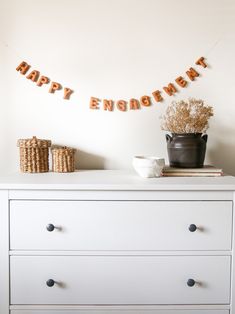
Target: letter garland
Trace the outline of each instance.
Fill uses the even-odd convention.
[[[124,100],[117,100],[116,102],[112,100],[104,99],[102,100],[96,97],[90,97],[90,109],[100,109],[101,101],[103,104],[103,110],[108,111],[113,111],[115,106],[118,110],[123,111],[127,111],[127,109],[133,110],[137,110],[141,108],[141,106],[149,107],[152,103],[151,97],[146,95],[140,97],[140,100],[132,98],[128,102]],[[171,96],[178,92],[179,92],[175,85],[172,83],[170,83],[162,88],[165,93],[169,96]],[[192,67],[191,67],[185,72],[190,81],[194,81],[196,77],[201,75]],[[152,92],[153,99],[157,102],[161,102],[164,100],[164,96],[160,90],[156,90]],[[185,88],[188,84],[187,80],[182,77],[184,76],[178,76],[175,80],[176,84],[182,88]],[[198,66],[205,68],[208,66],[205,62],[205,58],[201,57],[194,63]]]
[[[37,86],[41,87],[42,85],[49,84],[50,83],[50,87],[49,88],[48,92],[51,93],[56,93],[54,92],[62,89],[62,85],[60,83],[54,82],[52,80],[51,84],[50,81],[50,79],[46,76],[40,76],[40,72],[36,70],[32,70],[26,77],[26,78],[36,83]],[[15,69],[18,71],[23,75],[25,75],[31,67],[27,62],[24,61],[19,64],[19,66]],[[63,89],[63,98],[66,99],[70,99],[70,97],[73,92],[73,90],[69,88],[65,87]]]
[[[140,97],[140,100],[132,98],[128,101],[120,99],[116,101],[105,99],[102,100],[96,97],[91,97],[89,105],[90,109],[100,109],[100,102],[104,103],[103,104],[103,110],[108,111],[113,111],[115,106],[119,111],[125,112],[128,109],[133,110],[137,110],[141,108],[141,106],[147,107],[151,106],[152,102],[151,97],[147,95],[143,95],[145,96]],[[54,93],[58,91],[63,90],[63,99],[69,100],[71,95],[74,91],[67,87],[63,88],[61,84],[57,82],[51,81],[47,76],[41,75],[39,71],[33,70],[27,74],[26,78],[30,80],[40,87],[44,85],[50,84],[48,92],[50,93]],[[153,99],[157,102],[162,102],[164,99],[164,95],[162,95],[162,91],[169,96],[171,96],[180,91],[176,88],[176,84],[181,88],[185,88],[188,84],[187,80],[182,76],[178,76],[175,81],[175,83],[169,83],[168,85],[163,87],[163,91],[159,90],[156,90],[152,92]],[[24,75],[28,72],[31,67],[27,62],[24,61],[19,64],[19,66],[15,69],[23,75]],[[200,76],[199,72],[192,67],[190,67],[185,73],[190,81],[194,81],[196,77]],[[205,68],[207,67],[204,57],[201,57],[194,63],[198,66]]]

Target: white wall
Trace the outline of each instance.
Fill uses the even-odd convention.
[[[145,94],[149,95],[156,89],[160,89],[180,75],[184,75],[186,70],[201,56],[207,57],[208,69],[197,68],[202,75],[195,82],[189,83],[187,88],[181,90],[174,99],[183,99],[189,97],[202,98],[215,109],[215,115],[210,124],[207,154],[207,161],[223,168],[228,172],[235,174],[235,102],[234,97],[235,57],[235,0],[51,0],[0,0],[0,79],[1,89],[0,112],[1,116],[0,133],[0,160],[3,170],[14,171],[18,169],[18,150],[15,145],[18,138],[27,138],[33,136],[50,139],[55,143],[78,148],[77,160],[79,168],[130,168],[132,157],[139,154],[163,156],[167,159],[165,133],[161,131],[159,117],[173,98],[166,95],[164,103],[153,102],[151,107],[135,111],[121,112],[117,110],[110,112],[89,109],[89,100],[91,96],[116,100],[121,99],[139,98]],[[14,69],[23,60],[50,78],[75,91],[70,100],[62,100],[62,91],[50,95],[46,86],[38,87]]]

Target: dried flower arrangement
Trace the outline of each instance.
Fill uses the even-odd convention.
[[[187,101],[183,100],[179,101],[173,101],[168,107],[165,114],[159,118],[162,120],[161,129],[174,133],[180,134],[185,133],[205,133],[209,126],[208,122],[209,118],[213,116],[213,109],[211,106],[205,105],[203,100],[198,100],[190,97]]]

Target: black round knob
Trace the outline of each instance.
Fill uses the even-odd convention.
[[[46,227],[46,229],[50,232],[54,230],[55,228],[56,227],[52,224],[48,224]]]
[[[194,279],[188,279],[187,284],[189,287],[193,287],[195,284],[196,283]]]
[[[55,282],[53,279],[48,279],[46,282],[47,286],[50,287],[54,286]]]
[[[194,224],[190,224],[189,228],[188,228],[190,232],[195,232],[197,230],[197,226]]]

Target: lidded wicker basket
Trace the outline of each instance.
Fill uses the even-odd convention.
[[[74,172],[75,170],[75,155],[76,149],[64,146],[56,146],[52,148],[52,170],[55,172],[64,172],[62,173],[69,172]]]
[[[49,170],[49,148],[51,145],[51,141],[49,140],[42,139],[38,139],[34,135],[32,139],[20,139],[17,141],[17,145],[20,149],[20,169],[22,172],[37,173],[48,172]]]

